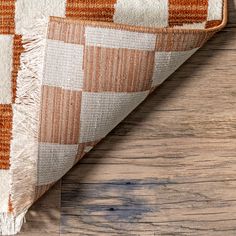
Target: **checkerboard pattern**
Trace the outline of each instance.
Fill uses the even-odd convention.
[[[97,142],[102,139],[150,94],[149,93],[164,81],[203,45],[210,35],[207,31],[201,31],[196,34],[192,31],[179,31],[157,32],[145,31],[114,25],[90,23],[86,21],[76,21],[52,17],[49,24],[46,46],[44,73],[42,83],[41,118],[39,140],[40,149],[39,156],[37,189],[45,189],[61,177],[86,153],[86,149],[90,150]],[[49,170],[45,176],[45,168]]]
[[[139,0],[134,1],[126,0],[101,0],[97,1],[91,0],[31,0],[0,0],[0,49],[1,61],[0,70],[2,77],[0,81],[0,106],[2,111],[5,110],[9,113],[11,109],[11,104],[15,101],[17,82],[17,72],[19,68],[20,60],[20,55],[23,50],[21,36],[24,32],[24,30],[36,17],[45,16],[57,16],[99,21],[106,21],[139,26],[158,27],[189,28],[206,28],[214,26],[221,23],[222,19],[222,10],[223,6],[222,1],[208,0],[190,0],[186,1],[178,0],[148,0],[145,5]],[[97,41],[97,45],[99,45],[98,37],[102,34],[112,34],[109,30],[99,32],[99,28],[94,32],[88,32],[92,29],[87,28],[88,37],[87,41],[87,45],[93,45],[93,40]],[[93,53],[90,49],[90,57],[95,53],[106,54],[115,52],[114,47],[120,47],[119,42],[113,42],[112,48],[104,51],[95,48]],[[144,38],[139,42],[134,40],[137,35],[133,34],[133,39],[129,38],[134,43],[136,50],[139,47],[145,47],[144,41],[147,43],[146,48],[153,44]],[[9,135],[0,136],[0,148],[9,148],[11,136]],[[119,52],[124,56],[128,56],[132,58],[137,59],[136,52],[130,52],[129,56],[125,50],[125,42],[123,42],[124,52]],[[9,168],[9,162],[6,166],[6,159],[3,164],[3,157],[0,151],[0,169],[4,169]],[[119,32],[119,35],[113,37],[122,37],[123,32]],[[51,71],[52,74],[56,73],[60,74],[60,71]],[[152,60],[150,52],[149,54],[147,60]],[[147,76],[137,72],[139,77]],[[103,77],[103,82],[105,87],[106,83]],[[58,50],[57,54],[64,53]],[[69,62],[69,57],[64,60]],[[140,65],[144,69],[146,65]],[[7,116],[1,112],[1,116]],[[105,43],[109,46],[109,41]],[[102,63],[107,63],[104,59]],[[136,77],[135,73],[131,76]],[[6,120],[6,125],[9,121],[10,120]],[[141,62],[145,64],[150,62]],[[90,75],[85,73],[86,77]],[[121,73],[118,77],[123,76]],[[151,42],[154,39],[150,38]],[[142,73],[147,73],[143,70]],[[77,65],[70,65],[75,67]]]
[[[15,217],[24,211],[54,183],[60,178],[134,109],[158,86],[165,80],[192,55],[222,26],[224,2],[220,0],[146,0],[144,5],[142,0],[39,0],[0,0],[0,157],[0,235],[12,230],[3,230],[1,214],[8,214]],[[47,34],[43,70],[43,78],[39,86],[35,85],[30,88],[19,85],[19,75],[24,69],[24,65],[21,61],[21,56],[25,53],[22,38],[28,26],[41,16],[50,17]],[[29,101],[24,100],[28,93],[34,93],[39,90],[41,96],[35,100],[40,100],[39,115],[39,125],[34,117],[25,117],[24,108],[34,111],[34,98]],[[15,152],[16,148],[20,149],[29,138],[25,131],[32,136],[37,138],[37,142],[30,144],[19,153]],[[24,129],[15,121],[19,119],[26,123]],[[25,82],[36,76],[32,71]],[[18,91],[24,91],[26,96],[18,97]],[[31,149],[38,149],[37,153],[32,155]],[[29,166],[24,166],[23,159],[28,161]],[[27,179],[22,179],[20,175]]]

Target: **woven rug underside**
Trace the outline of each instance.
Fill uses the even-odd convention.
[[[133,110],[158,86],[162,83],[204,44],[210,38],[226,24],[226,1],[206,0],[103,0],[0,0],[0,165],[0,234],[14,234],[19,232],[27,209]]]

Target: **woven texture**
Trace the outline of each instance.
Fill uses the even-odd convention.
[[[103,0],[0,0],[0,164],[0,234],[17,233],[22,222],[18,217],[22,218],[27,209],[46,191],[72,167],[150,94],[153,90],[163,82],[206,42],[209,38],[223,26],[224,9],[227,4],[219,0]],[[32,25],[32,35],[28,29]],[[43,16],[44,20],[35,21]]]

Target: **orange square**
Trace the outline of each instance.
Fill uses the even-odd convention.
[[[42,90],[41,115],[41,119],[40,134],[39,141],[45,143],[70,144],[78,144],[79,140],[80,123],[81,101],[81,92],[69,90],[65,90],[61,88],[47,86],[43,86]]]
[[[149,90],[151,87],[151,83],[154,65],[154,58],[155,52],[150,51],[136,50],[126,49],[106,48],[90,46],[85,47],[84,62],[84,91],[91,92],[104,92],[108,91],[113,92],[137,92]]]
[[[18,71],[20,67],[20,58],[21,54],[24,50],[22,40],[22,36],[20,35],[14,35],[13,48],[13,61],[12,78],[12,85],[13,103],[14,103],[16,96],[17,79]]]
[[[0,34],[14,34],[15,28],[15,0],[0,0]]]
[[[207,21],[208,9],[208,0],[169,0],[169,26],[183,26],[181,25],[186,24],[201,23]]]
[[[116,2],[116,0],[95,0],[97,1],[91,0],[67,0],[66,13],[66,17],[72,17],[81,19],[85,20],[104,21],[113,21],[114,10],[114,6]]]
[[[4,105],[0,104],[0,169],[9,169],[10,167],[10,145],[11,139],[12,121],[12,117],[13,115],[12,110],[12,106],[10,105]]]
[[[49,25],[48,38],[49,39],[62,41],[66,43],[80,44],[84,44],[85,43],[85,39],[84,32],[85,30],[83,25],[70,22],[72,23],[68,24],[68,23],[61,21],[50,21]]]

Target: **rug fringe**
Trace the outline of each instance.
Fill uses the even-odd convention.
[[[14,235],[20,232],[22,226],[25,221],[25,216],[27,211],[25,211],[23,212],[17,216],[16,217],[10,214],[1,213],[0,216],[0,235]]]
[[[39,118],[41,95],[41,88],[43,72],[45,48],[46,46],[46,39],[48,20],[46,17],[38,20],[34,21],[33,25],[24,31],[22,38],[25,50],[21,56],[21,64],[17,79],[17,87],[15,104],[13,106],[13,126],[11,146],[11,166],[10,170],[11,174],[11,200],[15,217],[3,214],[0,218],[0,222],[2,230],[5,234],[17,233],[20,230],[26,210],[33,204],[35,196],[35,187],[37,183],[37,170],[38,148]],[[24,211],[25,212],[18,215],[18,213]]]

